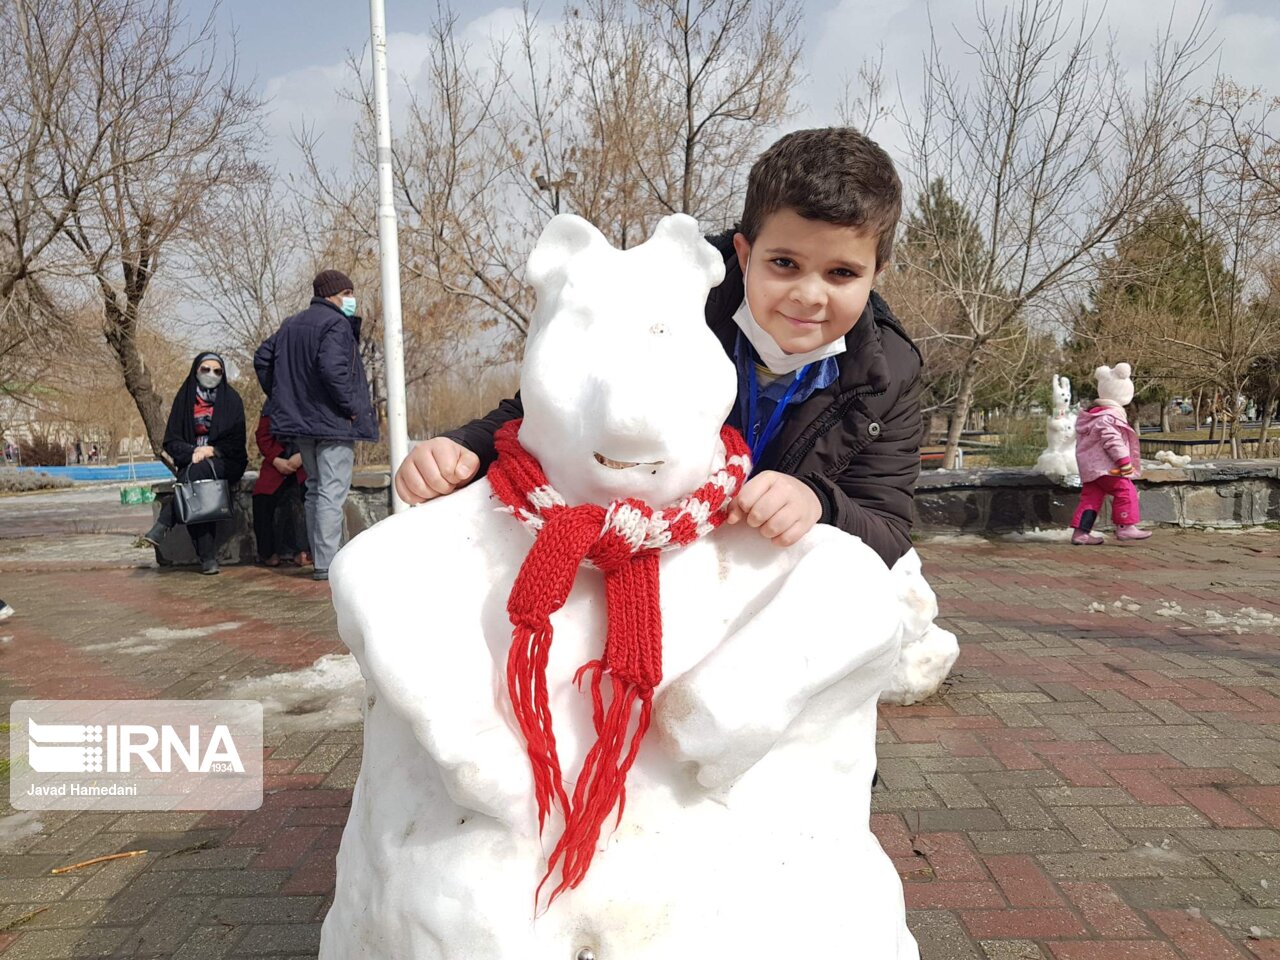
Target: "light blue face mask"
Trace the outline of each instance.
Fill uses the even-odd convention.
[[[351,317],[355,315],[357,308],[357,299],[353,296],[344,296],[342,299],[341,310],[347,317]]]

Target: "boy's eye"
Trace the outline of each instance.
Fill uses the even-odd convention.
[[[794,261],[786,257],[778,257],[771,260],[771,263],[776,266],[785,269],[793,268],[795,265]]]
[[[847,268],[835,268],[832,272],[834,275],[843,279],[853,278],[857,278],[859,274]]]

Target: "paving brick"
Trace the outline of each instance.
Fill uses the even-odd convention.
[[[1046,829],[1040,830],[996,831],[974,831],[969,835],[977,851],[986,854],[1011,853],[1060,853],[1076,849],[1077,845],[1074,839],[1063,830]]]
[[[998,883],[1011,907],[1042,907],[1062,905],[1063,900],[1033,857],[1014,855],[984,857],[983,862]]]
[[[980,939],[988,939],[1000,937],[1019,937],[1031,939],[1049,939],[1061,937],[1083,937],[1088,933],[1073,911],[1066,909],[1006,909],[1002,910],[960,910],[959,914],[962,922],[972,937]]]
[[[1129,907],[1114,889],[1108,883],[1082,882],[1063,882],[1060,887],[1092,930],[1104,938],[1111,939],[1143,938],[1153,936],[1152,931],[1138,914]]]
[[[952,910],[962,908],[989,907],[1005,907],[1005,899],[1001,893],[1001,888],[992,882],[934,881],[930,882],[908,882],[903,884],[908,910],[941,909]]]
[[[1130,846],[1129,841],[1110,826],[1104,818],[1104,811],[1109,808],[1098,810],[1085,806],[1053,808],[1052,812],[1057,819],[1076,839],[1082,848],[1088,850],[1123,850]]]
[[[1199,960],[1242,960],[1246,956],[1208,921],[1201,917],[1190,916],[1185,910],[1148,911],[1149,918],[1172,940],[1173,944],[1187,956]]]
[[[935,834],[921,834],[915,838],[915,846],[927,859],[938,879],[950,881],[985,881],[990,879],[986,870],[972,851],[964,836],[957,833],[939,833]]]
[[[1044,960],[1045,954],[1035,941],[1019,939],[1004,940],[980,941],[980,946],[987,960]]]
[[[1049,942],[1048,947],[1054,960],[1185,960],[1169,944],[1149,941],[1127,941],[1116,940],[1103,942]]]

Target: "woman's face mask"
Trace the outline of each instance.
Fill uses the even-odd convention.
[[[200,366],[198,369],[196,378],[199,385],[206,389],[211,389],[215,388],[220,384],[222,377],[222,371],[220,367],[205,364]]]

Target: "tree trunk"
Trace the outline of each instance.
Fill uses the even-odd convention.
[[[129,303],[122,311],[113,290],[104,288],[102,292],[104,307],[104,338],[115,354],[120,365],[126,387],[138,410],[153,453],[171,470],[176,472],[172,458],[162,449],[166,423],[161,398],[156,392],[148,369],[136,343],[137,323],[137,304]]]
[[[958,392],[949,426],[943,462],[943,469],[954,469],[961,437],[972,403],[978,363],[978,356],[975,352],[966,363],[962,373]]]
[[[1172,432],[1170,404],[1166,402],[1161,405],[1161,421],[1160,426],[1161,432],[1166,434]]]

